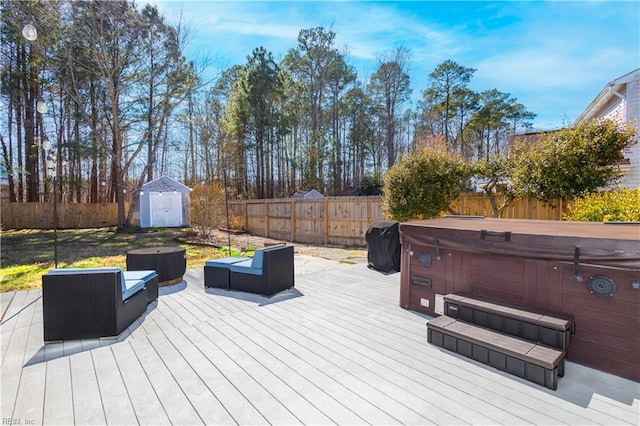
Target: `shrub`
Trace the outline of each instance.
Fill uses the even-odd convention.
[[[243,217],[241,216],[235,215],[230,208],[229,213],[230,228],[233,230],[240,231],[245,231],[245,221]]]
[[[380,173],[379,171],[372,175],[370,174],[364,175],[361,179],[360,184],[355,188],[354,195],[359,196],[370,196],[381,195],[382,191],[382,177]]]
[[[191,199],[190,204],[192,225],[206,241],[210,238],[213,230],[222,227],[226,227],[225,195],[222,186],[216,183],[196,186],[191,194]],[[242,220],[229,211],[229,219],[231,228],[236,228],[236,226],[241,226]]]
[[[574,205],[568,209],[568,213],[564,216],[564,220],[577,221],[640,221],[640,188],[634,189],[620,189],[589,195],[579,199],[576,199]]]
[[[409,154],[389,169],[384,180],[384,207],[386,215],[395,220],[401,221],[413,219],[421,219],[437,217],[443,211],[449,209],[449,205],[458,197],[470,175],[470,169],[464,160],[454,156],[441,149],[429,148]]]
[[[606,120],[582,122],[572,127],[551,133],[531,146],[525,143],[513,144],[511,154],[514,160],[514,166],[511,179],[518,191],[518,196],[529,196],[548,203],[557,198],[574,199],[596,191],[617,181],[622,175],[621,171],[615,166],[623,157],[622,151],[636,142],[636,129],[630,125],[621,128],[615,121]]]

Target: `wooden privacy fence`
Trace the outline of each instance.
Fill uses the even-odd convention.
[[[231,201],[230,206],[234,214],[240,217],[245,229],[253,234],[281,240],[320,244],[351,245],[366,246],[365,234],[370,225],[378,221],[384,220],[382,197],[329,197],[320,199],[282,199]],[[58,227],[62,229],[67,228],[87,228],[111,226],[117,225],[117,204],[92,204],[62,203],[58,206]],[[53,203],[11,203],[3,202],[1,206],[1,229],[53,229]],[[506,218],[561,220],[569,203],[558,200],[554,203],[558,207],[552,208],[539,201],[528,199],[520,199],[512,203],[502,215]],[[464,215],[493,216],[489,199],[481,194],[470,193],[462,195],[453,206],[456,211]],[[124,211],[128,211],[128,204]]]
[[[73,203],[57,203],[58,229],[85,228],[93,228],[117,225],[117,203],[95,204]],[[54,220],[53,207],[53,202],[41,203],[11,203],[3,202],[0,210],[1,216],[0,218],[2,229],[52,229]],[[125,205],[126,212],[129,206]]]
[[[351,245],[366,246],[365,234],[370,225],[378,221],[384,220],[382,197],[330,197],[321,199],[280,199],[233,201],[229,203],[234,214],[244,219],[245,229],[252,234],[277,239],[319,244]],[[536,200],[523,199],[514,201],[505,211],[502,217],[509,218],[553,220],[562,220],[562,216],[566,211],[567,203],[559,200],[554,203],[558,207],[554,208]],[[452,207],[460,214],[492,217],[492,211],[489,199],[481,194],[463,194]]]
[[[382,201],[380,197],[331,197],[320,199],[280,199],[236,201],[230,202],[230,206],[236,216],[244,217],[245,229],[253,234],[283,240],[320,244],[353,245],[366,245],[365,234],[369,226],[376,221],[384,220],[382,209]]]
[[[554,208],[542,202],[531,198],[526,198],[516,200],[509,205],[502,214],[502,218],[521,219],[550,220],[562,220],[564,215],[567,211],[568,207],[573,205],[573,202],[559,199],[553,201]],[[478,216],[493,217],[493,212],[489,198],[481,193],[464,193],[452,205],[453,209],[460,214]]]

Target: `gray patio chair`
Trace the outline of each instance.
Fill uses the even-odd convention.
[[[294,253],[293,246],[289,245],[277,245],[256,250],[253,258],[242,262],[234,263],[229,265],[229,289],[234,290],[248,292],[267,296],[271,296],[284,290],[294,287]]]
[[[52,269],[42,277],[44,342],[117,336],[145,312],[148,304],[157,298],[158,275],[153,271],[145,271],[144,275],[137,271],[135,277],[120,268],[80,268],[78,269]]]

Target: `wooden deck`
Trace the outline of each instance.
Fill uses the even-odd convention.
[[[203,288],[203,270],[188,270],[184,283],[161,289],[159,301],[151,305],[144,316],[117,340],[92,340],[43,345],[41,291],[1,293],[1,424],[436,424],[640,424],[640,384],[569,362],[555,392],[427,344],[426,316],[398,308],[400,274],[386,275],[367,269],[365,265],[348,265],[296,255],[296,288],[271,299],[241,293]]]

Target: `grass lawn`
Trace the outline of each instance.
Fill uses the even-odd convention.
[[[186,237],[186,229],[153,229],[131,233],[117,232],[110,228],[99,228],[95,229],[81,229],[59,230],[57,234],[58,242],[58,268],[80,267],[119,266],[126,269],[126,253],[133,249],[158,246],[181,246],[187,250],[187,269],[203,267],[206,260],[228,256],[228,250],[211,246],[198,245],[179,242]],[[0,292],[41,288],[41,276],[54,266],[54,234],[52,230],[11,230],[2,232],[0,243]]]

